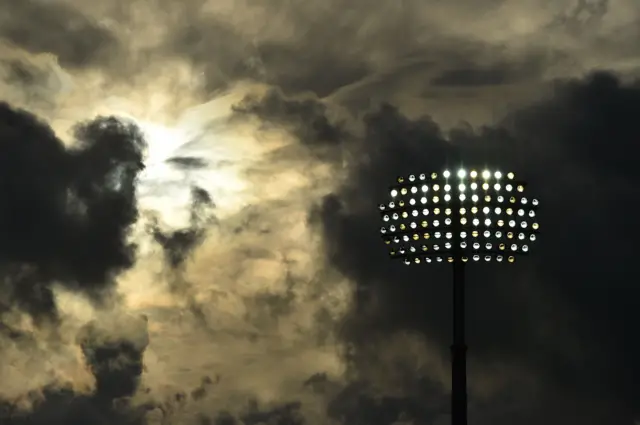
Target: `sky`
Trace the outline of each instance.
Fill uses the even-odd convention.
[[[219,1],[197,0],[0,0],[0,425],[326,425],[440,425],[449,423],[451,316],[450,269],[441,266],[409,267],[390,260],[379,235],[379,204],[398,175],[477,164],[518,174],[540,201],[541,234],[528,256],[514,263],[468,267],[467,310],[469,425],[636,425],[640,423],[640,380],[635,243],[639,200],[640,4],[633,0],[357,0]]]

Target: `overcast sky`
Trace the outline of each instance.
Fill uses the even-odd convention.
[[[380,238],[378,206],[397,175],[476,163],[517,173],[540,200],[541,236],[528,257],[512,265],[468,268],[469,420],[470,425],[637,425],[640,421],[637,259],[640,125],[640,4],[633,0],[288,0],[255,1],[159,0],[0,0],[0,425],[154,424],[439,425],[449,423],[450,271],[445,267],[409,267],[390,261]]]

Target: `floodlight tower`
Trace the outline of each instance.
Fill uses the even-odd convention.
[[[461,168],[453,175],[448,169],[441,173],[421,174],[398,178],[396,183],[389,189],[390,199],[379,207],[383,222],[381,232],[384,242],[388,245],[390,256],[395,259],[402,259],[406,265],[437,263],[452,263],[453,272],[453,342],[451,346],[452,368],[452,384],[451,403],[452,425],[467,425],[466,357],[465,326],[465,265],[469,262],[515,262],[517,256],[527,254],[531,243],[537,239],[539,227],[536,217],[539,200],[525,197],[525,182],[517,180],[511,171],[504,176],[500,171],[485,170],[481,172]]]

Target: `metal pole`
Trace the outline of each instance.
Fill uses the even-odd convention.
[[[462,228],[460,222],[461,216],[460,212],[461,202],[457,201],[453,204],[456,209],[454,222],[452,227],[454,247],[452,251],[454,255],[453,270],[453,343],[450,348],[452,365],[451,420],[452,425],[467,425],[467,387],[466,364],[466,354],[467,348],[465,339],[465,264],[461,247],[462,240],[461,235]]]
[[[467,388],[466,365],[466,355],[467,347],[465,341],[465,263],[461,261],[461,257],[457,257],[453,263],[453,344],[451,347],[452,369],[452,384],[451,403],[452,425],[467,425]]]

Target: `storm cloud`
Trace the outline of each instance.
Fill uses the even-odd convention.
[[[0,107],[0,375],[0,422],[10,424],[277,424],[436,425],[449,422],[450,275],[447,267],[407,267],[389,260],[380,237],[377,207],[398,175],[470,167],[510,170],[529,183],[528,191],[540,200],[541,235],[528,257],[511,265],[479,265],[468,270],[469,418],[475,424],[631,424],[640,419],[636,387],[640,347],[633,338],[637,292],[633,282],[638,188],[636,111],[640,102],[638,31],[640,11],[635,1],[563,0],[554,2],[477,0],[433,1],[217,1],[117,0],[104,4],[72,0],[15,2],[0,0],[0,90],[7,102]]]

